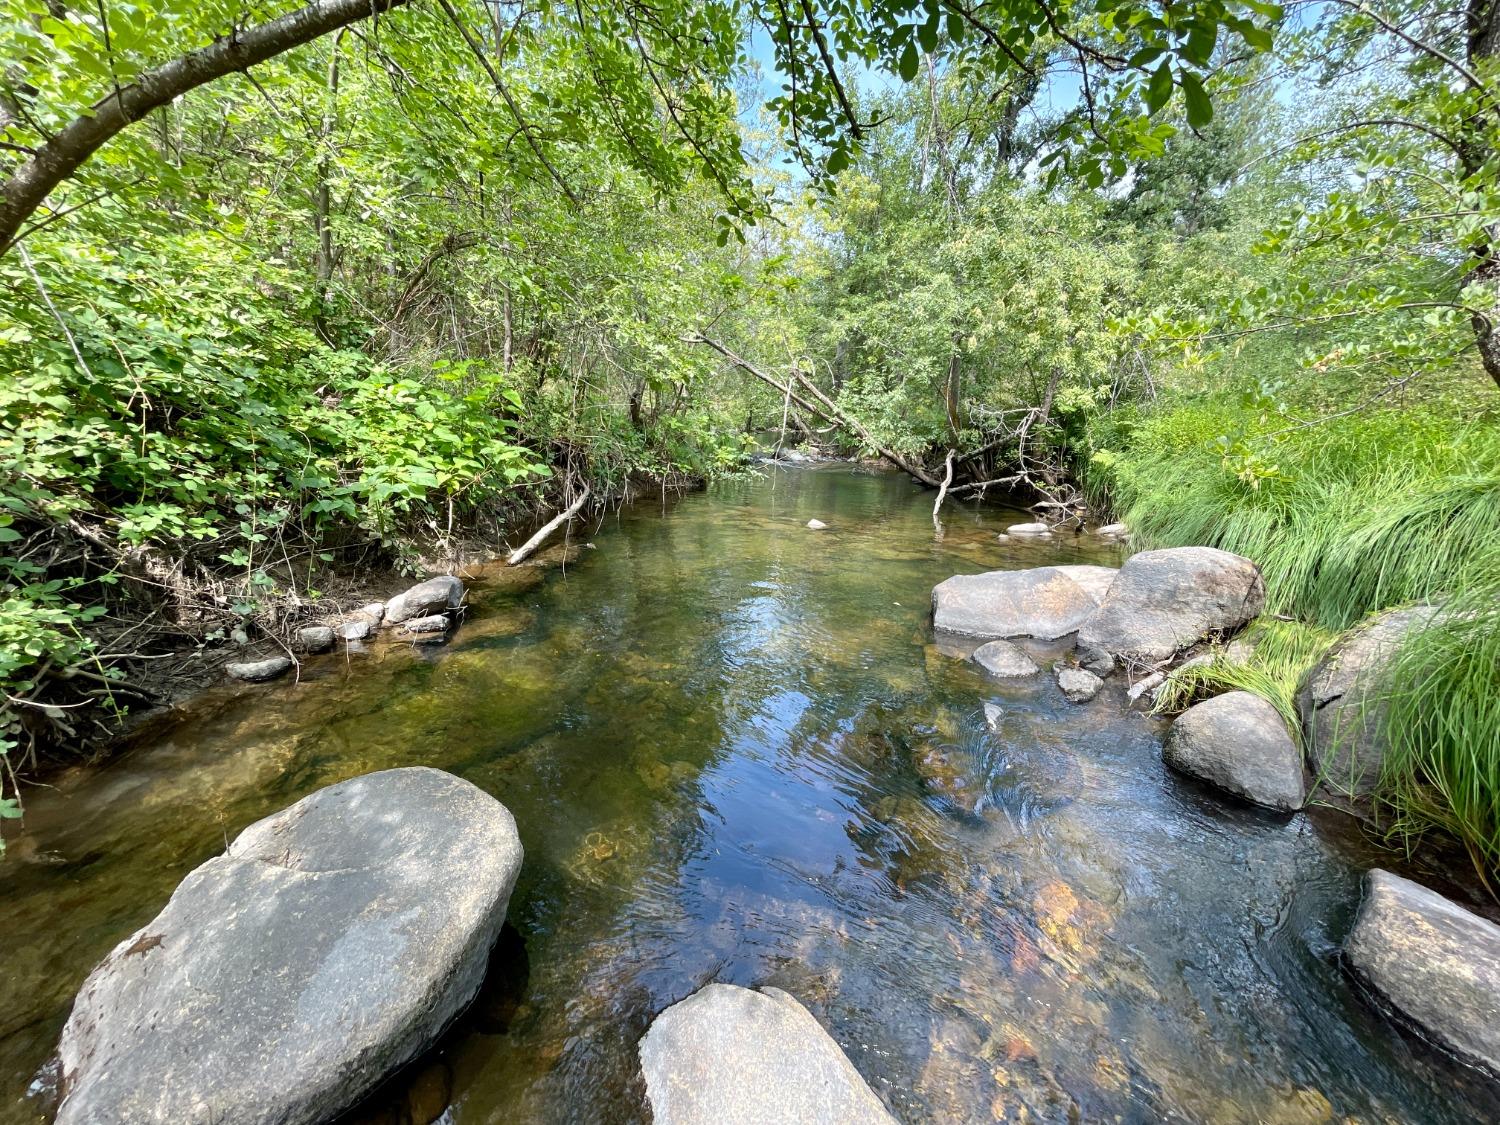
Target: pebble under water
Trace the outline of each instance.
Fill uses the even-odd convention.
[[[606,521],[564,570],[488,571],[472,584],[470,617],[445,648],[312,658],[298,683],[214,690],[158,738],[99,770],[77,771],[29,795],[26,828],[0,866],[0,1122],[48,1118],[48,1058],[79,983],[101,956],[158,912],[179,880],[248,824],[319,787],[375,769],[423,764],[455,772],[493,794],[515,813],[527,856],[481,999],[439,1045],[351,1116],[361,1122],[648,1121],[634,1050],[654,1014],[711,981],[784,987],[815,1013],[899,1119],[910,1121],[1472,1122],[1500,1120],[1500,1098],[1486,1080],[1402,1031],[1365,1002],[1336,960],[1367,866],[1392,864],[1336,814],[1272,815],[1224,800],[1162,766],[1160,721],[1127,713],[1118,676],[1091,705],[1068,705],[1050,676],[1003,687],[933,643],[930,587],[953,573],[1074,562],[1118,564],[1121,550],[1084,539],[998,542],[996,531],[1030,517],[1011,509],[950,505],[936,537],[929,494],[897,474],[839,466],[769,469],[663,505],[648,501]],[[984,704],[1003,711],[991,730]]]

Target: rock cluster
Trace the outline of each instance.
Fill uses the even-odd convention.
[[[417,643],[440,643],[452,627],[463,604],[465,592],[462,582],[457,577],[441,576],[417,584],[387,601],[367,604],[348,619],[334,624],[319,624],[302,627],[296,636],[297,648],[308,654],[328,652],[339,640],[348,643],[362,641],[374,635],[383,624],[401,627],[400,631]],[[294,666],[294,660],[286,655],[261,660],[226,664],[225,671],[231,678],[247,682],[264,682],[280,677]]]

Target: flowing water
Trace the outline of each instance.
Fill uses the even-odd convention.
[[[42,1071],[78,984],[97,959],[158,911],[182,876],[247,824],[321,786],[375,769],[421,763],[465,776],[516,814],[527,856],[481,1001],[431,1054],[370,1101],[359,1120],[445,1122],[645,1120],[634,1047],[655,1013],[710,981],[783,986],[815,1012],[900,1119],[911,1121],[1455,1122],[1500,1120],[1494,1089],[1390,1024],[1362,1001],[1335,959],[1374,853],[1334,816],[1274,816],[1229,803],[1162,767],[1159,721],[1126,713],[1117,680],[1089,706],[1067,705],[1049,677],[1005,688],[932,643],[929,589],[953,573],[1064,562],[1118,562],[1116,550],[1081,541],[999,543],[994,533],[1021,512],[950,507],[941,539],[930,522],[931,495],[885,472],[826,466],[778,470],[610,518],[565,570],[502,572],[474,583],[470,618],[447,647],[310,660],[301,683],[217,691],[151,744],[31,795],[26,831],[0,866],[0,1120],[35,1121],[48,1115]],[[991,730],[984,704],[1004,712]]]

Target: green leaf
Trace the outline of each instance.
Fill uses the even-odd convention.
[[[911,41],[907,43],[901,54],[898,65],[898,71],[902,80],[909,82],[916,77],[919,65],[919,59],[917,51]]]
[[[1170,98],[1172,87],[1172,76],[1169,63],[1164,60],[1150,76],[1145,95],[1145,102],[1149,113],[1153,115],[1160,111],[1167,103]]]
[[[1184,93],[1188,124],[1194,128],[1202,128],[1213,121],[1213,109],[1211,101],[1197,75],[1184,69],[1179,74],[1179,81]]]

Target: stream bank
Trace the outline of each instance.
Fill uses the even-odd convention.
[[[0,1120],[38,1121],[46,1103],[20,1099],[52,1048],[78,983],[112,945],[154,916],[181,878],[249,823],[326,784],[395,765],[434,765],[473,782],[513,811],[527,855],[480,1006],[371,1110],[372,1119],[437,1087],[455,1122],[515,1118],[643,1121],[635,1046],[655,1015],[712,981],[784,988],[819,1018],[899,1120],[1184,1118],[1233,1122],[1377,1119],[1444,1122],[1495,1119],[1500,1105],[1484,1080],[1382,1020],[1339,967],[1336,954],[1359,903],[1362,871],[1382,861],[1346,817],[1313,809],[1290,819],[1235,805],[1162,767],[1163,721],[1126,711],[1118,676],[1090,704],[1070,704],[1050,679],[1010,687],[939,651],[929,623],[931,586],[953,574],[1045,565],[1119,565],[1122,548],[1091,539],[997,540],[1024,512],[951,505],[936,536],[928,492],[893,474],[834,465],[775,470],[669,501],[620,512],[569,565],[509,587],[499,572],[471,582],[469,615],[446,647],[310,660],[302,682],[214,689],[193,715],[102,769],[74,771],[33,803],[25,838],[5,863],[8,953],[0,973]]]

